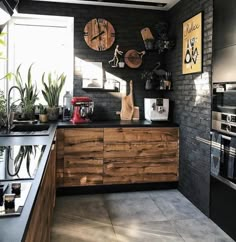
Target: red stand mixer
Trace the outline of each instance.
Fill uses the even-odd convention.
[[[92,116],[94,108],[94,102],[88,97],[73,97],[71,101],[72,105],[74,106],[72,118],[70,121],[74,124],[91,122],[90,117]]]

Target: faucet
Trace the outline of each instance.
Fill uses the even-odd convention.
[[[21,94],[20,88],[17,86],[13,86],[9,89],[7,99],[7,121],[6,125],[8,134],[10,132],[14,117],[14,113],[12,111],[11,113],[10,100],[11,91],[14,89],[18,89]]]

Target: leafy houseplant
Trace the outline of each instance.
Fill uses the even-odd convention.
[[[38,98],[38,96],[37,87],[34,87],[32,83],[32,77],[31,73],[32,65],[34,64],[31,64],[28,70],[27,76],[27,80],[25,81],[23,81],[22,74],[21,76],[20,69],[21,65],[18,66],[15,76],[17,86],[19,87],[20,95],[20,105],[22,113],[22,119],[24,119],[29,120],[34,119],[35,105],[35,103]]]
[[[4,92],[2,91],[0,91],[0,128],[5,125],[6,117],[6,100],[4,94]]]
[[[0,35],[0,60],[6,61],[8,59],[5,57],[6,51],[6,47],[7,45],[5,41],[5,36],[6,38],[7,33],[1,32]],[[6,79],[8,80],[12,78],[13,74],[13,73],[8,72],[10,73],[5,73],[5,76],[1,77],[0,80]]]
[[[6,59],[4,56],[4,48],[6,45],[4,38],[6,34],[7,33],[0,33],[0,45],[2,48],[0,50],[0,59]]]
[[[48,105],[48,110],[47,108],[48,115],[48,119],[52,121],[57,120],[59,116],[59,102],[60,94],[65,83],[66,77],[63,72],[60,76],[59,76],[55,74],[53,76],[52,73],[50,73],[48,75],[48,83],[45,82],[45,73],[43,73],[42,80],[44,90],[42,90],[42,93]]]

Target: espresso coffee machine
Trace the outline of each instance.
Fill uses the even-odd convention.
[[[144,107],[145,115],[145,119],[151,121],[166,121],[168,120],[169,110],[169,99],[159,98],[145,98],[144,101]]]
[[[72,118],[70,121],[74,124],[91,122],[91,119],[90,119],[93,113],[94,107],[94,102],[88,97],[73,97],[71,101],[71,102],[73,106],[73,113]]]

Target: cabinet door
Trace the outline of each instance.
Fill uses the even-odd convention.
[[[55,206],[56,198],[56,149],[57,151],[56,143],[54,143],[51,148],[50,157],[49,155],[50,169],[50,177],[51,181],[48,183],[48,187],[50,192],[51,197],[50,200],[50,211],[51,209],[50,213],[52,217],[53,213],[53,210]]]
[[[33,208],[32,216],[31,216],[27,233],[26,237],[25,242],[33,242],[31,241],[38,242],[46,242],[46,240],[42,240],[44,232],[45,234],[44,227],[44,223],[46,223],[46,221],[43,215],[42,216],[43,202],[42,191],[40,190],[38,194],[37,199]]]
[[[75,186],[86,185],[103,184],[103,128],[84,128],[76,129],[65,129],[64,132],[64,186]]]
[[[50,231],[54,205],[55,203],[55,187],[56,189],[55,180],[55,149],[53,144],[50,154],[44,173],[35,202],[33,209],[31,219],[30,217],[29,225],[26,237],[26,242],[50,242]]]
[[[221,0],[214,0],[213,22],[213,46],[214,50],[217,50],[222,49],[226,47],[232,46],[236,44],[236,31],[235,27],[236,17],[236,1],[234,0],[227,0],[227,4],[225,4],[225,2]]]
[[[130,183],[147,182],[176,181],[178,178],[178,128],[104,128],[104,178],[103,180],[104,184]]]
[[[64,184],[64,129],[57,129],[57,136],[56,143],[57,147],[56,152],[56,183],[57,187],[62,187]]]

